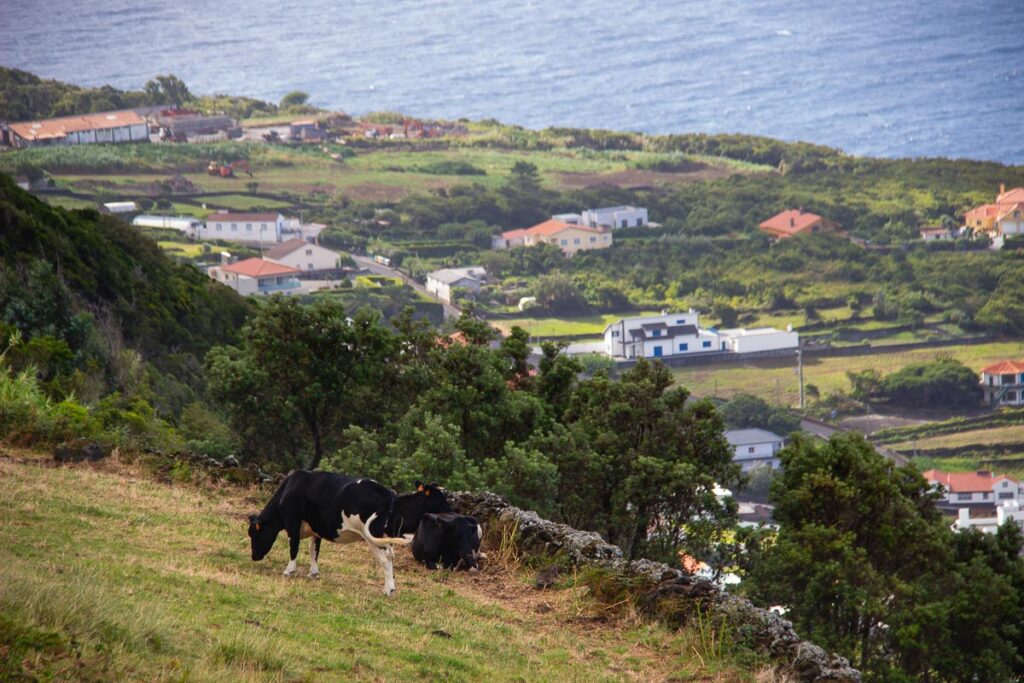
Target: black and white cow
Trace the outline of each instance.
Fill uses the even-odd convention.
[[[408,545],[412,540],[406,536],[415,533],[423,514],[433,512],[446,512],[451,510],[442,488],[435,484],[425,485],[417,482],[417,492],[399,497],[395,492],[372,480],[325,472],[295,471],[287,477],[261,512],[250,516],[248,534],[251,540],[252,560],[259,561],[269,552],[281,530],[286,531],[290,544],[290,561],[284,572],[285,577],[295,574],[300,539],[312,536],[310,578],[319,577],[318,560],[321,539],[342,544],[365,540],[383,570],[385,579],[384,593],[389,596],[396,590],[393,575],[394,545]]]
[[[447,569],[460,569],[474,571],[478,569],[479,548],[482,535],[482,527],[474,517],[451,513],[423,514],[412,543],[412,552],[415,559],[424,564],[430,569],[435,569],[438,564]]]

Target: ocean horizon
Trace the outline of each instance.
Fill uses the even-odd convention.
[[[344,4],[315,0],[287,9],[265,0],[180,1],[172,5],[143,4],[124,0],[97,0],[86,7],[66,0],[0,4],[0,64],[83,85],[139,89],[156,74],[175,73],[197,94],[226,93],[276,101],[292,90],[307,91],[312,104],[357,114],[387,109],[430,118],[492,118],[529,127],[568,126],[660,133],[745,133],[833,146],[854,154],[893,157],[939,156],[1024,164],[1024,2],[1002,0],[868,0],[855,4],[818,1],[712,0],[700,3],[672,3],[662,0],[628,5],[601,1],[500,3],[493,0],[372,3],[361,0]]]

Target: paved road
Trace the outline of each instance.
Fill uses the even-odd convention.
[[[463,311],[458,307],[442,301],[428,291],[425,287],[397,269],[379,263],[370,258],[353,254],[352,257],[360,268],[364,268],[376,274],[398,278],[406,285],[430,299],[442,304],[445,318],[460,318]]]

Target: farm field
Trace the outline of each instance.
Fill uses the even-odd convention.
[[[510,319],[493,320],[489,322],[506,334],[515,326],[521,327],[532,336],[545,337],[557,337],[593,334],[596,340],[601,335],[607,325],[626,316],[638,316],[657,315],[659,311],[643,311],[638,313],[622,314],[596,314],[583,316],[561,317],[522,317]]]
[[[971,430],[916,439],[894,443],[889,447],[901,451],[914,449],[925,450],[940,448],[960,448],[974,446],[987,446],[1003,444],[1021,444],[1024,451],[1024,425],[1012,425],[985,429]]]
[[[911,363],[933,360],[942,356],[950,356],[977,370],[1000,359],[1024,357],[1024,342],[1012,341],[918,349],[888,353],[882,352],[868,355],[828,357],[804,354],[804,382],[817,386],[823,397],[832,392],[850,389],[846,373],[873,368],[886,375]],[[737,364],[712,364],[672,369],[676,381],[697,394],[727,398],[737,393],[751,393],[767,400],[793,406],[799,403],[799,390],[795,358],[783,357]]]
[[[195,201],[206,203],[210,205],[223,206],[233,210],[246,211],[259,207],[270,209],[283,208],[291,206],[288,202],[267,199],[262,197],[239,194],[232,195],[204,196],[196,197]]]
[[[695,631],[675,631],[604,611],[578,586],[539,593],[529,583],[531,575],[493,565],[478,574],[430,572],[414,563],[403,548],[396,563],[397,593],[385,599],[376,566],[362,545],[323,546],[320,581],[281,577],[288,545],[280,540],[265,561],[252,563],[245,534],[246,514],[257,510],[271,493],[211,483],[159,483],[141,466],[114,459],[93,465],[53,467],[44,453],[8,450],[0,454],[0,499],[11,502],[0,510],[0,639],[8,656],[0,660],[0,678],[58,680],[450,680],[585,681],[698,679],[705,681],[751,681],[751,672],[707,651]],[[174,476],[183,482],[191,477],[184,469]],[[758,679],[773,680],[765,671]]]
[[[510,170],[518,161],[537,165],[543,185],[554,188],[572,188],[598,184],[610,184],[625,187],[687,184],[742,173],[770,173],[772,168],[715,157],[694,157],[695,168],[680,172],[654,172],[637,167],[642,163],[658,161],[668,155],[645,152],[608,152],[585,150],[510,151],[456,145],[438,150],[383,145],[340,160],[333,160],[328,154],[348,153],[343,145],[295,148],[257,143],[220,143],[185,147],[169,145],[97,146],[88,150],[70,148],[25,150],[6,154],[0,161],[0,170],[14,169],[21,162],[37,163],[55,178],[60,186],[88,193],[102,186],[105,192],[140,192],[141,187],[177,174],[189,180],[200,191],[236,191],[243,194],[247,182],[259,182],[259,192],[289,192],[304,195],[314,190],[342,193],[356,199],[393,201],[409,194],[474,182],[494,187],[504,184]],[[204,166],[211,160],[224,160],[247,156],[253,169],[253,177],[242,174],[234,178],[209,177]],[[462,175],[445,171],[437,165],[456,161],[483,171],[484,175]]]

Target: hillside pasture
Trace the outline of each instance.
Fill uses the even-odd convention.
[[[48,680],[236,680],[251,681],[318,680],[585,681],[701,679],[707,681],[751,680],[753,673],[716,656],[695,631],[672,631],[595,603],[582,586],[539,592],[530,586],[530,576],[511,566],[490,566],[479,574],[431,572],[414,563],[406,549],[399,549],[396,570],[398,590],[390,600],[383,595],[379,570],[362,544],[340,547],[323,544],[320,580],[281,577],[288,545],[281,539],[262,563],[250,561],[245,514],[259,510],[271,491],[229,487],[206,480],[182,466],[171,471],[176,484],[155,480],[144,458],[129,465],[116,458],[94,465],[54,467],[46,454],[5,450],[0,456],[0,555],[0,672],[0,679],[27,677]],[[308,542],[303,543],[301,561],[306,562]],[[775,680],[769,672],[761,672],[761,680]]]

